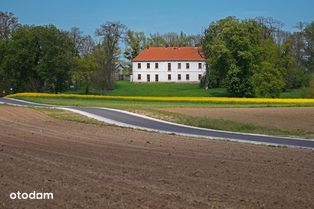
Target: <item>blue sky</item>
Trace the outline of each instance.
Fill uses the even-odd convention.
[[[58,27],[67,30],[74,26],[78,27],[86,34],[94,35],[95,30],[99,25],[108,21],[119,21],[135,31],[143,31],[147,34],[152,33],[178,32],[182,31],[188,34],[192,34],[201,33],[206,26],[211,22],[229,16],[236,16],[242,19],[260,16],[273,17],[283,22],[286,30],[292,31],[296,22],[301,21],[307,22],[314,21],[314,0],[261,0],[257,1],[251,0],[163,0],[156,1],[142,0],[116,0],[112,1],[98,0],[4,0],[0,0],[0,11],[8,11],[12,12],[18,17],[20,22],[24,24],[32,24],[39,25],[54,24]]]

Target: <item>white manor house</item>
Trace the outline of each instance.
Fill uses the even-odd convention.
[[[132,60],[132,70],[133,72],[131,78],[131,82],[198,82],[201,78],[206,72],[206,68],[205,59],[200,52],[198,47],[151,47],[144,50],[137,56]]]

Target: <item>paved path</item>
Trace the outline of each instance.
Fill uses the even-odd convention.
[[[74,107],[67,107],[48,105],[31,103],[18,100],[14,100],[5,98],[0,98],[0,102],[13,105],[17,105],[39,107],[52,107],[60,109],[66,109],[75,112],[109,123],[126,127],[130,127],[134,128],[170,133],[174,133],[180,135],[194,136],[198,137],[228,139],[229,140],[246,142],[260,144],[269,144],[285,146],[298,147],[314,149],[314,141],[295,138],[282,137],[253,134],[239,133],[206,129],[177,124],[159,120],[136,114],[124,111],[105,108],[96,108]]]

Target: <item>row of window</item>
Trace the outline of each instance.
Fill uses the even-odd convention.
[[[171,71],[172,65],[171,63],[168,63],[168,71]],[[182,63],[177,63],[177,68],[180,69],[182,68]],[[185,67],[186,69],[190,69],[190,63],[186,63]],[[150,69],[151,65],[151,63],[146,63],[146,68],[149,69]],[[198,69],[202,69],[202,63],[198,63]],[[142,67],[142,63],[138,63],[138,69],[141,69]],[[155,69],[158,69],[159,67],[159,63],[155,63]]]
[[[151,81],[151,77],[150,74],[147,74],[147,81],[149,82]],[[158,82],[159,80],[159,75],[157,74],[155,74],[155,81]],[[188,74],[187,73],[185,78],[188,82],[190,79],[190,75]],[[172,75],[170,74],[168,74],[168,81],[171,81],[172,79]],[[178,74],[177,77],[180,82],[182,78],[181,75],[181,74]],[[140,74],[138,74],[138,80],[142,80],[142,75]],[[200,73],[198,76],[199,81],[200,80],[202,76]]]

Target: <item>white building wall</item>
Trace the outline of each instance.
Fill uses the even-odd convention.
[[[164,62],[166,61],[160,62],[133,62],[132,65],[133,72],[132,75],[132,82],[147,82],[147,75],[150,75],[150,82],[155,82],[155,75],[158,75],[159,82],[199,82],[199,75],[203,76],[206,72],[206,66],[204,61],[188,61],[184,62],[178,61],[170,61]],[[168,63],[171,63],[171,71],[168,71]],[[186,69],[186,63],[189,63],[190,66],[189,69]],[[138,63],[141,63],[141,69],[138,69]],[[181,63],[181,69],[178,69],[178,63]],[[171,76],[171,80],[168,80],[168,74],[172,75]],[[147,63],[150,63],[150,69],[147,68]],[[155,63],[158,63],[158,69],[155,68]],[[141,75],[141,80],[137,79],[139,74]],[[187,74],[189,75],[189,80],[185,79]],[[178,80],[179,73],[181,76],[181,80]],[[199,63],[201,63],[201,69],[199,69]]]

